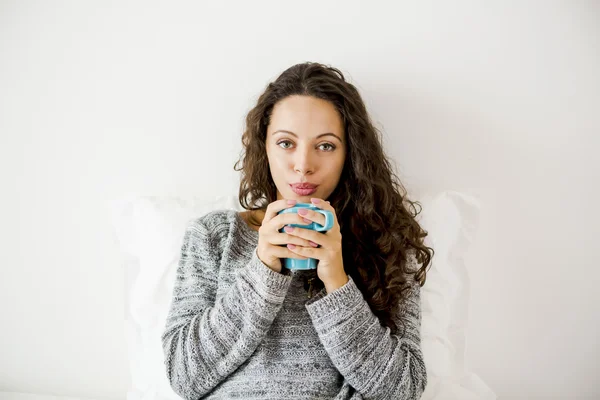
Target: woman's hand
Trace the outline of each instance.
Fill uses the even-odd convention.
[[[319,260],[317,266],[317,274],[319,278],[325,285],[327,292],[330,293],[348,282],[348,277],[344,270],[342,252],[342,245],[340,228],[334,208],[326,200],[315,198],[311,198],[312,204],[318,208],[332,212],[334,219],[333,227],[329,230],[325,232],[320,232],[306,228],[296,227],[284,227],[286,234],[307,240],[310,246],[288,244],[287,248],[293,253],[299,256],[313,258]],[[325,216],[317,211],[300,208],[298,212],[300,216],[314,222],[325,226]]]
[[[257,256],[263,263],[276,272],[282,272],[281,258],[293,258],[306,259],[309,257],[299,256],[284,246],[289,243],[293,243],[302,246],[309,246],[309,242],[298,237],[279,232],[279,230],[287,224],[306,224],[302,217],[295,213],[290,213],[278,214],[278,212],[287,208],[294,207],[296,202],[293,199],[293,204],[288,204],[288,200],[284,199],[280,199],[273,202],[267,206],[261,226],[258,231],[259,235],[257,250]]]

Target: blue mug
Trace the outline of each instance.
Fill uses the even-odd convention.
[[[321,225],[313,221],[313,222],[306,224],[288,224],[285,226],[299,227],[307,229],[311,229],[320,232],[324,232],[330,230],[334,224],[334,217],[332,211],[321,209],[311,203],[298,203],[294,206],[283,210],[277,213],[279,214],[286,213],[297,213],[299,208],[307,208],[323,214],[326,220],[325,225]],[[303,259],[291,258],[283,258],[283,267],[284,267],[290,270],[307,270],[316,269],[319,260],[312,258]],[[284,233],[284,228],[280,228],[279,232]],[[287,245],[279,245],[284,247]]]

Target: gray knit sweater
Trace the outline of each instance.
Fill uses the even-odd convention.
[[[419,399],[427,383],[427,376],[420,343],[420,286],[414,282],[407,300],[403,302],[398,318],[399,335],[392,335],[389,328],[382,327],[350,275],[348,283],[328,295],[324,287],[309,298],[304,282],[308,276],[316,276],[316,270],[274,272],[257,257],[258,232],[250,229],[236,210],[215,210],[189,221],[183,239],[171,304],[162,338],[166,374],[174,391],[184,399],[276,399]],[[403,326],[399,319],[403,319],[406,330],[402,338]],[[416,265],[416,260],[411,255],[410,262]]]

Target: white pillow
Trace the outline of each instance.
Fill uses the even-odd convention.
[[[464,360],[466,344],[466,331],[468,320],[468,306],[470,297],[468,272],[464,261],[464,257],[478,229],[480,204],[474,197],[455,191],[445,191],[434,196],[428,195],[417,198],[423,209],[415,219],[428,234],[424,240],[425,245],[434,249],[435,253],[428,268],[425,285],[421,288],[422,318],[421,332],[423,353],[428,376],[427,386],[421,400],[494,400],[498,397],[477,375],[468,370]]]
[[[110,201],[110,209],[113,225],[123,252],[123,264],[125,272],[126,308],[126,332],[132,381],[126,400],[180,400],[179,396],[172,391],[164,368],[161,336],[170,304],[183,234],[189,221],[214,210],[229,209],[243,211],[236,196],[219,196],[212,198],[126,197]],[[465,368],[464,357],[469,292],[467,271],[463,259],[478,225],[479,203],[471,197],[457,192],[443,192],[438,195],[418,199],[424,209],[416,218],[429,234],[424,242],[436,251],[427,274],[427,281],[421,292],[422,302],[422,344],[428,375],[428,384],[422,400],[496,400],[496,395],[479,377]]]

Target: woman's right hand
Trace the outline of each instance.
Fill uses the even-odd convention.
[[[285,246],[281,246],[289,243],[306,247],[311,247],[309,241],[293,235],[279,232],[280,229],[289,224],[298,224],[305,225],[310,222],[305,222],[303,217],[297,213],[289,213],[277,214],[278,212],[287,208],[294,207],[296,203],[292,204],[288,204],[286,198],[272,202],[267,206],[261,227],[258,229],[259,234],[257,254],[260,260],[270,268],[275,271],[281,273],[282,267],[280,258],[289,258],[308,259],[292,252]]]

